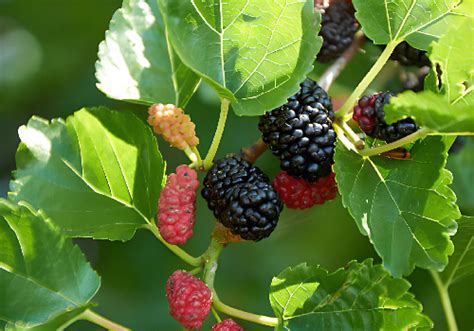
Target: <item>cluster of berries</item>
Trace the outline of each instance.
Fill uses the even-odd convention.
[[[229,232],[229,238],[233,236],[241,239],[258,241],[269,236],[277,225],[284,203],[288,208],[303,209],[334,199],[338,191],[332,167],[336,138],[333,122],[335,116],[330,96],[314,81],[306,78],[297,93],[289,98],[285,104],[264,114],[260,119],[259,126],[263,140],[273,154],[278,157],[281,169],[272,182],[260,169],[247,161],[243,155],[231,154],[215,162],[205,176],[201,193],[216,218]],[[158,203],[157,225],[163,238],[170,244],[183,244],[192,236],[195,219],[195,204],[199,183],[196,171],[185,165],[181,165],[168,178]],[[212,292],[206,284],[194,276],[179,269],[171,275],[166,286],[166,292],[172,316],[188,329],[199,329],[212,307]],[[391,124],[386,124],[384,108],[393,94],[388,91],[361,98],[354,109],[353,119],[367,136],[391,143],[415,132],[419,128],[410,117]],[[317,59],[322,62],[330,61],[340,56],[351,43],[358,27],[351,1],[337,1],[323,11],[321,35],[325,43]],[[149,121],[155,132],[160,134],[172,145],[183,150],[197,145],[199,141],[195,132],[195,126],[183,110],[173,105],[155,104],[149,110]],[[405,65],[425,66],[430,64],[425,53],[412,48],[406,43],[402,43],[395,50],[391,58]],[[212,331],[244,331],[241,327],[230,318],[213,326]]]
[[[197,329],[201,328],[203,322],[211,310],[212,302],[212,292],[206,284],[199,279],[187,272],[180,270],[176,270],[169,278],[166,285],[166,294],[170,309],[170,314],[187,329]],[[227,319],[212,326],[212,331],[243,331],[243,328],[231,319]]]
[[[332,168],[336,136],[332,126],[334,114],[331,100],[325,91],[314,81],[308,78],[300,85],[300,89],[295,95],[290,97],[284,105],[269,112],[262,116],[259,123],[259,128],[262,133],[262,138],[274,155],[280,159],[280,166],[282,170],[274,179],[273,185],[287,207],[300,209],[309,208],[316,204],[321,204],[336,197],[337,189]]]

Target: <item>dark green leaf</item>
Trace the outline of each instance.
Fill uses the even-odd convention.
[[[429,137],[415,143],[411,151],[411,158],[406,160],[394,160],[382,156],[362,157],[348,150],[339,143],[336,148],[335,163],[336,178],[344,204],[354,218],[361,232],[368,237],[383,260],[385,267],[396,277],[409,274],[415,266],[431,269],[441,270],[448,264],[448,257],[453,251],[453,245],[449,237],[456,232],[456,221],[461,215],[455,203],[456,196],[448,186],[452,181],[452,174],[444,168],[447,157],[447,145],[441,137]]]
[[[389,105],[385,107],[387,122],[391,123],[402,118],[411,117],[415,120],[417,124],[425,128],[433,130],[433,133],[448,133],[463,134],[467,135],[474,134],[474,105],[467,105],[464,103],[460,103],[453,105],[448,102],[444,96],[438,95],[430,91],[426,91],[419,93],[415,93],[411,91],[407,91],[391,99]]]
[[[99,289],[100,279],[87,262],[79,248],[63,237],[59,231],[40,215],[23,206],[19,206],[5,200],[0,200],[0,319],[10,323],[7,328],[17,330],[27,329],[48,330],[44,325],[57,327],[80,314],[83,310],[90,306],[90,301]]]
[[[99,46],[99,59],[96,65],[96,75],[99,82],[97,87],[111,98],[147,104],[158,103],[172,103],[184,108],[195,91],[199,82],[199,77],[195,74],[181,62],[168,42],[168,36],[156,0],[125,0],[122,6],[114,15],[110,23],[110,27],[106,34],[106,39]]]
[[[438,39],[445,32],[447,26],[457,21],[460,14],[456,11],[462,0],[352,0],[357,11],[356,16],[362,27],[366,35],[377,44],[385,44],[395,40],[401,41],[406,40],[416,48],[427,49],[431,42]]]
[[[22,143],[17,153],[17,169],[15,173],[15,179],[11,184],[11,198],[15,201],[27,200],[34,208],[44,210],[54,223],[64,230],[67,235],[73,237],[91,237],[99,239],[122,240],[129,240],[136,230],[154,219],[156,212],[156,206],[164,174],[164,164],[155,139],[149,127],[132,113],[111,111],[105,108],[81,109],[65,121],[59,119],[48,122],[34,116],[26,126],[21,127],[19,132]]]
[[[402,279],[393,279],[381,265],[373,265],[371,260],[367,260],[362,263],[352,261],[344,268],[339,269],[331,273],[318,266],[310,266],[303,264],[285,270],[272,280],[270,291],[270,302],[281,323],[275,330],[307,331],[318,330],[413,330],[428,329],[432,324],[428,317],[422,314],[422,306],[408,290],[411,284]]]
[[[239,115],[259,115],[284,103],[287,97],[297,91],[299,85],[311,70],[313,61],[321,45],[321,39],[317,37],[319,16],[314,13],[313,0],[297,0],[292,2],[266,0],[257,2],[234,0],[228,1],[216,0],[201,2],[186,0],[160,0],[172,43],[183,62],[197,73],[217,90],[220,96],[228,99],[232,102],[234,111]]]
[[[441,274],[442,279],[446,286],[448,286],[466,277],[473,276],[474,274],[474,217],[464,216],[458,220],[458,233],[454,236],[453,240],[455,248],[455,252],[451,258],[447,267]]]

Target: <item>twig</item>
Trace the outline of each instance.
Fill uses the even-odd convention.
[[[354,56],[358,53],[360,49],[363,45],[365,43],[366,39],[362,31],[356,33],[353,41],[349,48],[323,73],[318,82],[323,89],[327,91],[335,80]]]
[[[265,144],[261,138],[258,140],[252,145],[248,147],[242,149],[241,153],[244,159],[253,164],[267,149],[267,145]]]

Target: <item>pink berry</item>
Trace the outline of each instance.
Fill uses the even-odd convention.
[[[198,329],[202,326],[202,321],[206,318],[211,308],[212,300],[212,293],[205,283],[187,272],[181,270],[177,270],[169,278],[166,285],[166,295],[169,303],[171,315],[186,328],[191,329]]]
[[[327,201],[335,198],[338,190],[335,180],[335,174],[333,173],[314,182],[309,182],[302,179],[297,179],[289,175],[285,171],[280,171],[275,178],[272,183],[273,186],[278,193],[282,200],[288,208],[297,209],[304,209],[309,208],[317,204],[323,204]]]
[[[177,167],[176,172],[168,176],[166,185],[161,192],[160,198],[158,204],[158,217],[157,224],[163,238],[170,244],[183,244],[192,236],[195,219],[195,210],[196,192],[199,186],[196,171],[190,168],[186,165],[181,165]]]
[[[227,319],[225,320],[212,326],[212,330],[210,331],[244,331],[244,329],[231,319]]]

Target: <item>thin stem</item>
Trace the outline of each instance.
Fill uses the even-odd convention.
[[[221,109],[219,118],[217,126],[214,137],[208,152],[204,161],[204,166],[206,170],[211,167],[215,156],[217,152],[224,130],[227,118],[229,108],[230,104],[229,100],[222,98],[221,101]]]
[[[210,245],[204,256],[204,261],[205,263],[203,280],[213,292],[213,306],[218,310],[228,315],[249,321],[263,325],[274,327],[278,325],[278,318],[258,315],[247,312],[231,307],[223,303],[219,298],[214,288],[214,282],[215,276],[218,266],[218,259],[224,247],[225,246],[212,237]]]
[[[354,37],[354,40],[348,49],[327,69],[318,80],[318,83],[324,90],[328,91],[335,80],[345,68],[351,60],[359,51],[362,46],[366,40],[365,36],[362,31],[358,31]]]
[[[387,61],[395,48],[400,42],[400,41],[395,40],[388,43],[386,47],[378,59],[370,70],[362,80],[357,87],[346,101],[339,111],[336,112],[336,117],[343,118],[352,108],[354,104],[360,97],[368,87],[378,74],[384,66]]]
[[[198,157],[194,151],[192,150],[190,146],[186,146],[184,150],[184,152],[189,159],[193,164],[197,163],[198,159]]]
[[[222,320],[217,311],[216,311],[214,307],[211,308],[211,309],[214,316],[217,322],[220,323]]]
[[[188,254],[187,252],[175,245],[172,245],[165,241],[163,237],[161,235],[158,229],[153,223],[149,223],[146,227],[148,229],[154,234],[156,238],[162,242],[166,247],[182,260],[192,266],[198,267],[202,265],[202,261],[200,257],[194,257]]]
[[[81,319],[86,320],[104,328],[108,330],[119,331],[129,331],[132,329],[127,328],[112,321],[96,313],[91,310],[86,310],[85,312],[81,314]]]
[[[412,142],[429,134],[431,130],[424,128],[417,131],[416,132],[396,141],[377,147],[368,149],[360,150],[358,153],[363,156],[370,156],[377,155],[396,149]]]
[[[213,298],[213,304],[216,309],[226,314],[234,317],[252,322],[271,327],[275,327],[280,323],[276,317],[272,317],[261,315],[257,315],[231,307],[225,304],[217,298]]]
[[[352,129],[346,122],[342,122],[342,130],[347,134],[354,144],[357,149],[360,150],[364,149],[365,145],[365,143]]]
[[[433,279],[439,294],[443,309],[446,319],[448,326],[448,331],[458,331],[458,329],[455,317],[450,298],[447,286],[444,285],[439,275],[436,271],[430,270],[430,273]]]
[[[358,153],[358,150],[357,149],[351,141],[346,137],[344,132],[340,125],[335,122],[334,124],[333,122],[333,128],[336,133],[338,140],[343,143],[344,146],[349,150],[351,150],[357,153]]]

